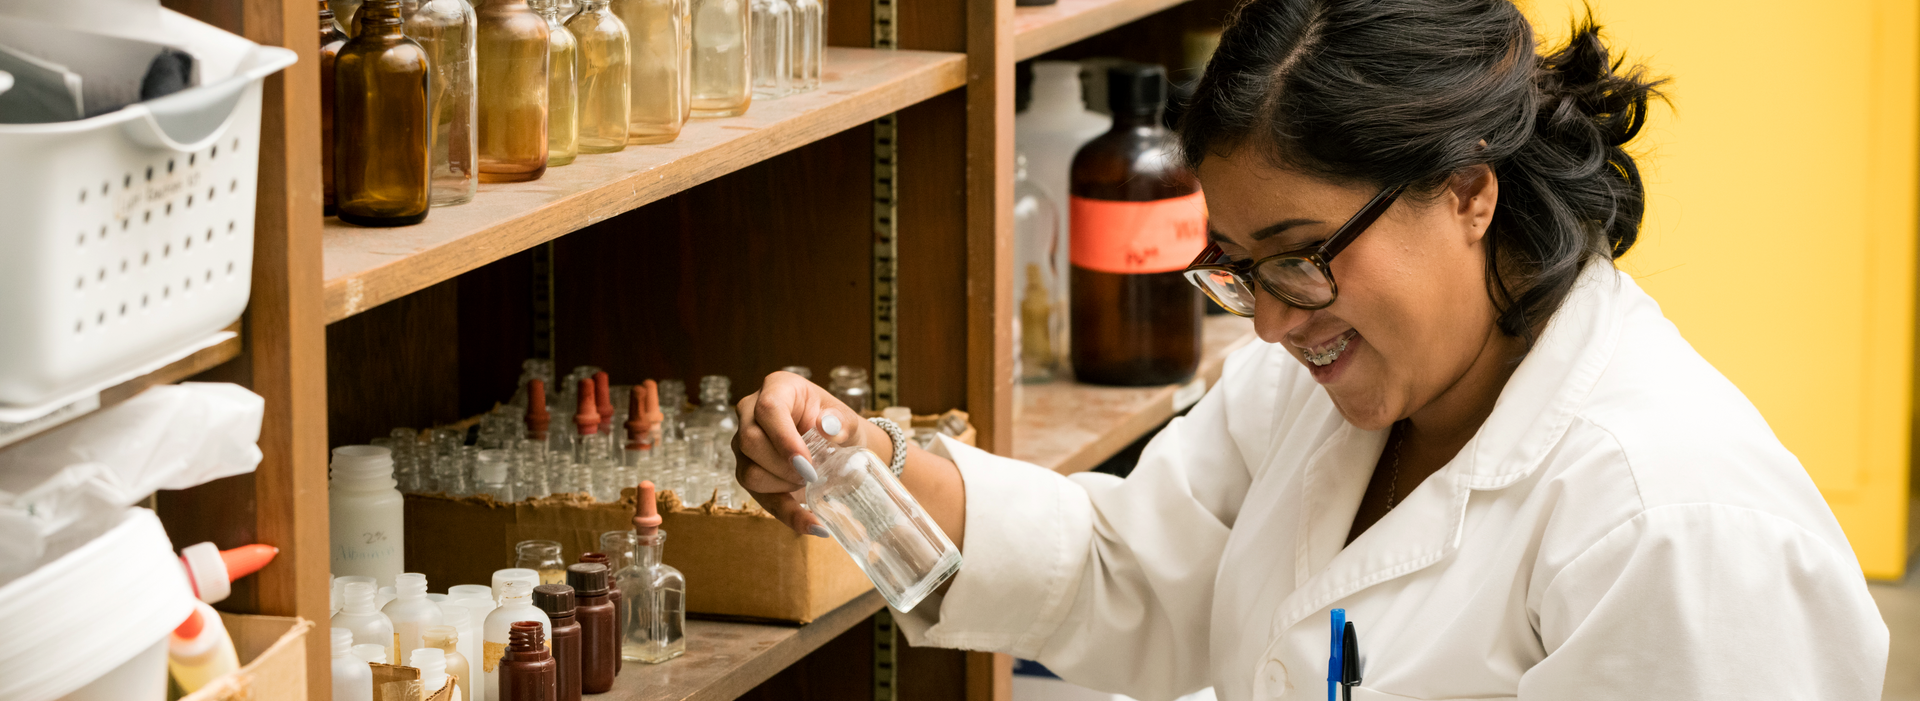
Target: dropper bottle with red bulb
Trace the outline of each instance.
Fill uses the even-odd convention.
[[[634,525],[637,536],[632,564],[617,573],[616,579],[626,605],[624,619],[620,622],[622,659],[653,664],[667,661],[686,653],[686,581],[681,572],[661,561],[665,534],[660,528],[663,520],[658,511],[656,488],[652,481],[641,481],[637,487]]]
[[[525,418],[526,433],[516,448],[516,493],[531,498],[546,497],[552,492],[548,477],[550,471],[549,438],[551,415],[547,407],[546,386],[543,380],[535,378],[527,382],[527,396],[528,406]]]
[[[576,429],[573,445],[572,463],[567,476],[567,492],[592,491],[595,457],[600,421],[594,381],[589,377],[578,382],[577,408],[573,418]]]
[[[649,424],[647,420],[647,398],[651,384],[651,381],[635,386],[630,394],[628,419],[624,424],[626,435],[623,457],[623,464],[637,480],[638,472],[645,463],[651,448],[652,441]]]

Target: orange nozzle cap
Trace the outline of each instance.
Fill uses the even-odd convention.
[[[276,547],[262,544],[252,544],[219,552],[227,569],[229,581],[234,581],[257,572],[271,562],[280,550]]]
[[[647,447],[647,441],[649,428],[645,418],[645,400],[646,388],[642,386],[635,386],[630,394],[629,419],[623,424],[628,433],[628,438],[625,448],[629,450],[640,450]]]
[[[654,380],[649,379],[643,383],[646,391],[646,418],[649,430],[663,422],[664,414],[661,409],[658,385]]]
[[[173,636],[180,639],[189,640],[196,638],[204,629],[205,623],[200,611],[196,608],[173,632]]]
[[[545,440],[550,427],[551,415],[547,407],[545,388],[545,381],[538,379],[531,379],[528,386],[529,406],[525,421],[529,436],[532,440]]]
[[[655,485],[650,481],[642,481],[638,486],[636,509],[636,515],[633,520],[637,534],[644,536],[651,536],[656,534],[662,522],[662,518],[658,513]]]
[[[614,418],[615,408],[612,403],[608,374],[602,371],[595,374],[593,378],[595,384],[596,398],[596,406],[600,420],[600,428],[609,429]]]
[[[575,417],[575,423],[581,435],[592,435],[596,433],[600,422],[595,395],[595,382],[590,379],[581,379],[580,384],[578,405]]]

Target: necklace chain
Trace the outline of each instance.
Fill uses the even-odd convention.
[[[1395,422],[1389,439],[1393,442],[1393,452],[1390,469],[1386,509],[1390,510],[1395,506],[1396,498],[1397,479],[1400,464],[1401,448],[1404,439],[1399,428],[1399,423]]]

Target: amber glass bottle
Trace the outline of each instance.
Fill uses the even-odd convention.
[[[565,17],[559,0],[534,0],[530,4],[537,13],[547,21],[549,33],[548,142],[548,166],[563,166],[573,162],[579,151],[579,126],[577,69],[578,41],[564,25]]]
[[[579,112],[579,150],[583,153],[607,153],[621,151],[627,143],[630,104],[629,35],[624,23],[610,9],[608,0],[584,0],[581,10],[566,23],[578,44],[576,62]]]
[[[477,7],[479,72],[478,85],[478,120],[481,182],[510,182],[535,180],[545,173],[548,154],[548,123],[549,33],[547,21],[528,6],[526,0],[489,0]]]
[[[319,69],[321,88],[321,125],[323,180],[323,200],[324,214],[330,216],[336,214],[333,175],[333,104],[334,62],[340,48],[349,38],[337,21],[327,0],[318,0],[319,47]]]
[[[340,48],[334,65],[334,178],[338,216],[345,222],[363,226],[397,226],[418,223],[425,218],[429,204],[429,156],[430,146],[429,61],[424,48],[402,34],[398,0],[367,0],[358,12],[361,22],[358,33]]]
[[[630,45],[630,102],[628,140],[630,144],[664,143],[675,140],[689,116],[691,83],[690,18],[690,0],[613,0],[612,10],[627,25]]]
[[[1184,381],[1196,371],[1201,347],[1202,294],[1183,279],[1182,270],[1205,245],[1205,211],[1197,180],[1182,167],[1170,135],[1160,122],[1167,98],[1164,69],[1151,65],[1121,65],[1108,69],[1108,98],[1114,121],[1111,130],[1080,148],[1071,169],[1071,356],[1074,373],[1081,382],[1115,385],[1154,385]]]

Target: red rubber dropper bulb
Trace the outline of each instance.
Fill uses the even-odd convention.
[[[636,506],[636,514],[633,520],[637,534],[643,537],[651,537],[657,533],[662,522],[662,518],[658,513],[655,485],[649,480],[641,482],[638,486]]]
[[[532,379],[529,383],[529,406],[525,421],[529,440],[543,441],[547,439],[550,426],[551,418],[547,405],[544,380]]]
[[[610,433],[615,412],[615,408],[612,403],[608,374],[603,371],[595,374],[593,378],[595,385],[597,409],[600,418],[599,431]]]
[[[598,406],[595,396],[595,382],[591,379],[581,379],[579,393],[579,402],[574,420],[578,429],[579,435],[593,435],[597,433],[601,420],[597,410]]]
[[[646,398],[646,385],[635,386],[630,394],[629,418],[623,425],[627,432],[626,450],[642,450],[648,447],[649,432],[645,414]]]

